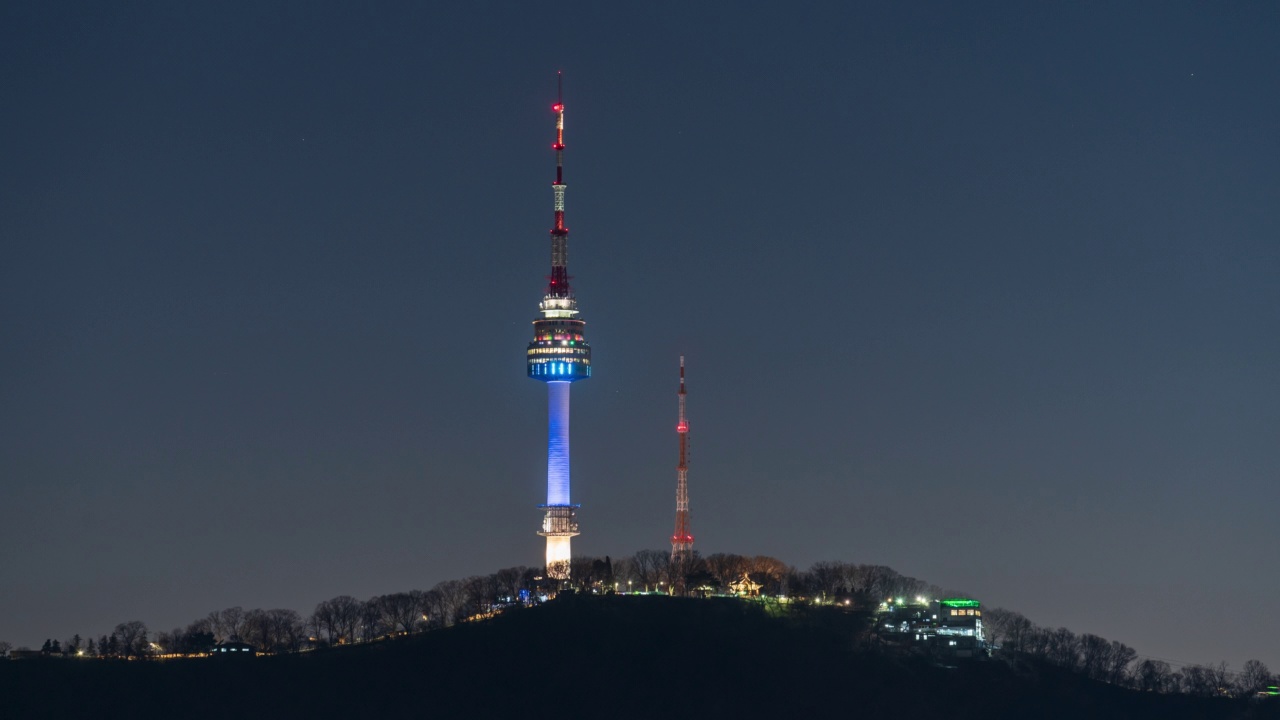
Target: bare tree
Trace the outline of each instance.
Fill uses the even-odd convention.
[[[379,605],[385,623],[393,632],[397,630],[407,633],[413,632],[419,623],[423,610],[423,593],[416,591],[395,593],[381,597]]]
[[[306,617],[304,622],[309,641],[316,647],[324,646],[332,643],[328,631],[328,624],[325,616],[328,612],[326,601],[318,604],[311,614]]]
[[[500,591],[496,574],[482,576],[476,576],[469,578],[465,581],[465,589],[466,597],[463,614],[468,617],[488,613],[493,607],[494,601]]]
[[[500,591],[503,595],[511,600],[515,600],[519,596],[519,591],[525,587],[523,581],[525,573],[528,568],[521,566],[501,569],[495,574]]]
[[[1144,659],[1135,666],[1133,673],[1133,684],[1136,689],[1145,692],[1165,693],[1175,690],[1176,686],[1170,666],[1167,662],[1149,659]]]
[[[147,629],[144,623],[136,620],[122,623],[116,626],[115,634],[119,639],[119,653],[127,658],[140,656],[146,647],[147,639]]]
[[[311,617],[311,624],[314,629],[317,640],[322,640],[327,644],[332,645],[337,641],[340,635],[340,630],[331,601],[326,600],[318,603]]]
[[[818,596],[821,592],[812,573],[806,570],[802,571],[791,567],[781,584],[780,593],[797,598],[808,598]]]
[[[1025,644],[1025,652],[1034,657],[1049,661],[1051,643],[1054,635],[1053,630],[1032,624],[1026,635]]]
[[[156,634],[155,642],[162,653],[171,653],[180,652],[183,644],[183,632],[181,628],[176,628],[171,631],[167,632],[162,631]]]
[[[1046,659],[1050,662],[1066,669],[1074,671],[1080,669],[1080,649],[1079,638],[1071,631],[1063,626],[1048,633]]]
[[[214,635],[215,642],[220,643],[226,641],[228,637],[225,632],[220,611],[216,610],[209,613],[204,620],[207,624],[211,633]]]
[[[695,549],[691,557],[692,561],[686,564],[685,580],[687,589],[692,592],[704,593],[708,591],[715,591],[718,584],[708,569],[705,559]]]
[[[217,641],[222,642],[235,639],[240,639],[244,631],[245,613],[240,605],[220,611],[213,611],[207,617],[210,623]]]
[[[183,632],[183,640],[179,652],[195,653],[208,652],[217,641],[212,622],[206,617],[194,621],[187,626]]]
[[[856,590],[861,590],[877,601],[881,601],[895,594],[899,576],[897,572],[886,566],[872,565],[858,565],[861,580]]]
[[[1225,662],[1217,663],[1219,664],[1207,666],[1215,690],[1214,694],[1220,696],[1236,694],[1236,684],[1233,676]]]
[[[303,631],[301,618],[296,611],[285,609],[264,610],[256,609],[246,612],[241,628],[242,635],[240,639],[256,646],[265,652],[280,652],[296,650],[300,644]]]
[[[573,585],[583,590],[589,590],[598,579],[594,571],[597,558],[592,556],[574,555],[569,562],[570,575]]]
[[[830,600],[839,594],[844,585],[846,576],[847,563],[821,561],[813,564],[809,571],[814,580],[816,592]]]
[[[673,595],[687,595],[700,585],[709,583],[713,578],[708,571],[706,561],[697,550],[693,550],[687,557],[668,562],[666,581],[671,588]]]
[[[663,580],[670,557],[670,553],[662,550],[642,550],[635,553],[632,557],[632,567],[635,574],[637,583],[644,586],[646,590],[657,588],[659,582]]]
[[[341,595],[329,600],[333,615],[333,623],[338,632],[340,642],[350,643],[355,641],[361,613],[362,603],[353,597],[346,595]]]
[[[635,582],[637,577],[634,571],[634,565],[631,558],[620,558],[612,560],[612,565],[614,581],[617,585],[619,590],[631,590],[631,583]]]
[[[895,572],[889,590],[889,595],[902,598],[914,598],[919,597],[926,593],[932,586],[925,582],[916,578],[902,575]]]
[[[11,643],[4,641],[0,641],[0,657],[5,657],[12,648]]]
[[[770,595],[777,595],[782,593],[782,583],[792,568],[785,563],[770,556],[755,556],[748,558],[744,558],[746,565],[746,571],[752,580],[761,584],[761,592]]]
[[[727,589],[730,583],[737,581],[742,575],[750,570],[748,560],[741,555],[722,553],[717,553],[706,556],[705,561],[706,568],[716,582],[723,588]]]
[[[447,580],[439,583],[423,596],[432,622],[445,627],[452,625],[461,619],[467,598],[465,585],[462,581],[454,580]]]
[[[262,650],[266,651],[274,645],[270,626],[265,612],[259,609],[253,609],[244,614],[244,617],[238,639],[253,645]]]
[[[1086,633],[1079,637],[1077,645],[1079,649],[1080,667],[1087,676],[1096,680],[1103,680],[1109,661],[1110,644],[1106,639],[1096,635]]]
[[[422,608],[425,616],[424,625],[429,628],[445,627],[443,594],[436,588],[433,588],[423,593],[422,600]]]
[[[387,627],[384,623],[380,597],[374,597],[361,604],[359,615],[359,634],[362,640],[367,642],[388,633]]]
[[[296,652],[300,647],[305,636],[305,626],[303,620],[297,611],[290,609],[274,609],[267,612],[267,616],[272,632],[274,651]]]
[[[1212,670],[1204,665],[1190,665],[1183,668],[1181,672],[1181,690],[1188,694],[1209,697],[1217,694],[1217,683]]]
[[[1008,651],[1017,653],[1026,651],[1026,645],[1032,626],[1031,622],[1024,616],[1019,613],[1002,608],[989,608],[984,611],[983,622],[988,642]]]
[[[319,603],[312,615],[312,624],[315,628],[319,637],[322,633],[328,644],[347,642],[354,642],[360,619],[362,603],[351,596],[342,595]]]
[[[1130,676],[1129,669],[1136,659],[1138,653],[1132,648],[1117,641],[1111,641],[1107,664],[1104,670],[1104,680],[1109,683],[1119,685],[1124,685]]]
[[[1239,676],[1238,685],[1243,695],[1252,695],[1263,690],[1272,684],[1272,676],[1267,666],[1260,661],[1251,659],[1245,663]]]

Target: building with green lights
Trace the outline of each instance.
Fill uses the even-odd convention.
[[[918,598],[916,602],[888,601],[882,604],[878,614],[877,629],[881,639],[888,644],[921,651],[948,658],[974,658],[986,655],[986,645],[982,624],[981,602],[970,598],[951,598],[933,601]]]
[[[938,650],[956,657],[973,657],[985,650],[985,640],[983,632],[981,602],[967,598],[951,598],[935,601],[933,610],[935,624],[933,643]]]

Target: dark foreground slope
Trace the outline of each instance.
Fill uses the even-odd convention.
[[[46,660],[0,662],[0,717],[371,718],[502,718],[527,716],[653,718],[949,718],[1158,718],[1162,720],[1277,717],[1276,707],[1255,703],[1144,694],[1098,684],[1048,668],[1013,669],[997,661],[947,668],[858,648],[862,618],[833,611],[772,615],[757,605],[731,600],[676,600],[659,597],[565,598],[540,608],[509,613],[498,619],[388,642],[281,657],[226,661],[217,659],[153,662]]]

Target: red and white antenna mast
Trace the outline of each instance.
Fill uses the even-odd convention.
[[[554,225],[551,231],[551,271],[547,293],[549,298],[572,298],[567,267],[567,253],[568,229],[565,225],[565,185],[563,177],[564,135],[564,112],[565,108],[563,100],[562,74],[557,73],[557,100],[552,109],[556,116],[556,138],[553,148],[556,153],[556,176],[553,184],[554,200]]]
[[[678,423],[676,427],[679,439],[679,462],[677,468],[677,486],[675,531],[672,537],[672,549],[671,562],[674,564],[688,562],[692,557],[694,539],[691,533],[689,517],[689,505],[687,481],[687,445],[688,423],[686,415],[686,396],[684,362],[684,357],[680,356],[680,381],[678,393]]]

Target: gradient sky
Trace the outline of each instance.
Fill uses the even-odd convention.
[[[311,608],[335,594],[365,597],[542,560],[546,387],[524,377],[524,352],[547,270],[555,70],[565,71],[570,266],[594,351],[595,377],[573,387],[573,485],[583,530],[575,553],[620,555],[668,544],[674,516],[677,356],[688,356],[692,525],[699,551],[770,554],[802,567],[824,558],[880,564],[1027,614],[1036,622],[1123,640],[1145,655],[1192,663],[1259,659],[1280,670],[1277,480],[1280,461],[1280,7],[1272,3],[1007,3],[641,3],[59,3],[0,5],[0,637],[17,645],[105,632],[131,618],[165,630],[226,606]]]

